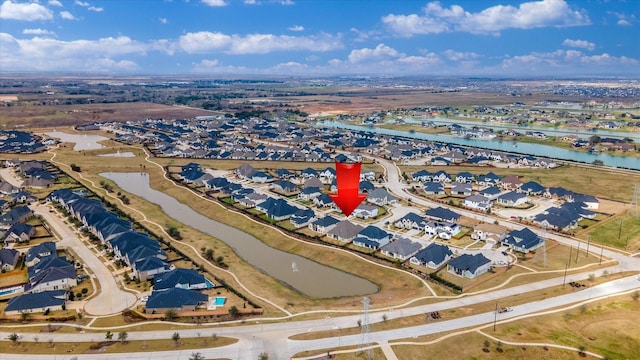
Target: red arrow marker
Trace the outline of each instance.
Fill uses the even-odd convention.
[[[368,195],[359,193],[360,171],[361,163],[347,164],[336,162],[337,194],[328,194],[334,202],[342,211],[348,217]]]

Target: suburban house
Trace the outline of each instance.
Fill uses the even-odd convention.
[[[7,315],[18,315],[24,313],[34,313],[60,310],[64,310],[67,296],[67,290],[53,290],[51,291],[45,291],[37,293],[30,293],[19,295],[8,300],[4,313]]]
[[[40,269],[33,275],[31,270],[28,282],[25,286],[25,293],[37,293],[52,290],[63,290],[71,288],[77,285],[77,279],[75,267],[71,264],[65,261],[63,266],[57,266],[57,262],[60,262],[61,258],[52,258],[49,260],[44,260],[40,263],[35,265],[36,266],[43,265],[45,262],[51,266],[40,266]]]
[[[293,214],[290,218],[290,221],[294,226],[297,229],[307,226],[312,222],[316,220],[315,212],[309,208],[300,209]]]
[[[522,184],[518,190],[518,191],[523,192],[528,195],[542,195],[546,190],[546,188],[534,181],[529,181],[523,184]]]
[[[391,235],[385,231],[375,226],[370,225],[365,228],[361,230],[353,240],[354,245],[363,247],[375,250],[389,243]]]
[[[502,179],[500,186],[505,189],[508,190],[517,190],[523,184],[522,182],[517,176],[513,175],[509,175]]]
[[[394,222],[394,226],[397,228],[408,229],[423,230],[426,223],[425,219],[419,215],[415,213],[408,213],[403,217]]]
[[[318,219],[308,225],[309,229],[315,232],[319,232],[320,233],[325,234],[335,227],[339,220],[336,219],[330,216],[326,216],[326,217]]]
[[[312,202],[319,208],[330,207],[335,207],[335,204],[331,198],[328,194],[322,194],[318,196],[313,198]]]
[[[160,314],[164,313],[168,310],[174,310],[178,312],[192,311],[196,311],[197,308],[205,305],[208,301],[208,295],[195,290],[185,289],[178,287],[173,287],[163,290],[154,290],[149,297],[145,307],[145,313]]]
[[[407,238],[401,237],[381,247],[380,252],[387,256],[404,261],[413,255],[423,247],[420,244]]]
[[[412,180],[416,182],[430,182],[432,181],[432,177],[431,173],[426,170],[420,170],[412,175]]]
[[[279,199],[269,198],[261,203],[256,205],[256,209],[263,212],[271,219],[278,221],[284,220],[290,218],[295,212],[299,210],[297,207],[290,205],[285,199]]]
[[[437,269],[446,263],[453,255],[453,253],[449,247],[447,246],[435,243],[431,243],[426,247],[419,251],[413,256],[410,259],[410,263],[417,266],[425,266],[432,269]]]
[[[474,231],[471,235],[471,238],[475,240],[481,240],[496,243],[500,242],[507,236],[508,232],[508,228],[497,224],[487,223],[480,223],[473,226]]]
[[[304,188],[313,187],[318,188],[322,188],[325,186],[319,178],[315,176],[312,177],[308,178],[307,179],[304,183]]]
[[[245,163],[241,165],[235,170],[235,173],[239,178],[244,179],[250,179],[257,170],[250,165],[246,163]]]
[[[472,185],[469,183],[463,183],[455,182],[451,184],[450,194],[453,195],[457,195],[468,196],[472,194]]]
[[[9,228],[5,233],[4,242],[6,244],[16,242],[22,242],[29,241],[35,233],[35,228],[29,224],[21,223],[16,223]]]
[[[478,191],[477,194],[483,196],[492,201],[497,199],[500,194],[501,194],[502,190],[497,187],[491,186],[484,189]]]
[[[190,269],[177,268],[170,271],[155,276],[153,282],[153,290],[162,290],[172,288],[179,288],[193,290],[207,289],[206,278],[196,270]]]
[[[461,183],[471,183],[474,181],[475,177],[474,175],[469,172],[461,172],[456,175],[455,181]]]
[[[468,278],[474,278],[489,271],[492,261],[480,253],[474,255],[468,254],[464,254],[449,261],[446,270],[455,275]]]
[[[50,240],[49,242],[44,242],[40,244],[31,247],[27,252],[25,258],[25,265],[30,267],[35,265],[47,257],[56,257],[56,244]]]
[[[480,195],[473,195],[466,197],[463,201],[463,206],[487,212],[492,206],[492,202],[484,196]]]
[[[343,220],[335,225],[333,229],[332,229],[327,232],[327,236],[334,239],[338,240],[342,242],[351,242],[358,234],[364,227],[354,224],[347,220]]]
[[[284,193],[286,194],[296,192],[297,189],[297,185],[287,180],[276,180],[276,181],[272,183],[269,187],[274,191],[280,193]]]
[[[502,240],[502,244],[514,250],[523,253],[527,253],[536,249],[544,244],[544,240],[528,228],[525,227],[520,230],[513,230]]]
[[[438,208],[433,208],[426,211],[425,214],[427,217],[435,220],[439,220],[452,222],[456,222],[460,219],[460,215],[455,212],[443,207],[436,207]]]
[[[352,216],[364,219],[374,218],[379,215],[378,214],[379,210],[377,206],[373,206],[364,204],[360,204],[352,213],[351,216]]]
[[[309,187],[302,189],[298,194],[298,199],[302,200],[303,201],[309,201],[321,195],[322,195],[322,193],[318,187]]]
[[[397,198],[389,193],[386,189],[381,188],[377,188],[377,189],[370,191],[366,199],[367,202],[381,206],[397,203]]]
[[[171,269],[166,260],[155,256],[144,256],[134,261],[131,265],[132,270],[135,277],[143,281],[149,280],[155,277],[156,275],[165,273]]]
[[[528,199],[527,195],[525,193],[510,191],[510,192],[503,194],[498,197],[497,202],[501,204],[501,205],[514,207],[515,206],[519,206],[527,203]]]
[[[437,182],[425,182],[423,187],[423,191],[428,195],[444,195],[445,191],[444,187],[441,183]]]
[[[12,271],[18,263],[20,258],[20,254],[17,250],[13,249],[5,248],[0,248],[0,269],[4,272]]]
[[[478,176],[477,181],[479,185],[492,186],[497,185],[502,181],[501,177],[497,175],[492,172],[487,173],[489,174]]]
[[[0,217],[0,228],[8,229],[13,225],[19,223],[23,223],[33,217],[33,211],[27,206],[16,206]]]

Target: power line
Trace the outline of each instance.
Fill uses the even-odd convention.
[[[369,314],[370,299],[368,297],[364,297],[362,301],[363,305],[364,314],[363,319],[361,326],[361,340],[360,347],[358,353],[366,352],[365,356],[367,360],[373,360],[374,358],[373,349],[370,347],[371,343],[371,337],[369,325],[370,325]]]

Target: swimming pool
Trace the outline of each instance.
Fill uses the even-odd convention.
[[[0,297],[3,296],[12,294],[19,293],[24,291],[24,287],[22,286],[15,286],[13,287],[0,290]]]
[[[214,282],[213,284],[210,280],[205,278],[206,288],[211,288],[215,287]]]
[[[226,301],[226,297],[215,297],[214,301],[214,305],[217,306],[222,306],[224,305]]]

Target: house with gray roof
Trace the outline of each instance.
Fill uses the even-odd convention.
[[[444,187],[441,183],[437,182],[425,182],[423,186],[423,191],[428,195],[444,195],[445,191]]]
[[[428,217],[437,220],[447,221],[451,222],[455,222],[459,220],[460,216],[459,214],[453,211],[443,207],[436,207],[438,208],[433,208],[426,211],[425,214]]]
[[[505,206],[518,206],[527,203],[528,199],[527,195],[524,193],[514,191],[510,191],[510,192],[500,195],[497,200],[498,203]]]
[[[447,265],[447,271],[457,276],[469,278],[474,278],[488,272],[491,266],[491,260],[479,253],[473,255],[469,254],[464,254],[451,260]]]
[[[485,211],[485,212],[492,207],[492,202],[487,198],[481,195],[473,195],[466,197],[463,201],[463,206],[478,210]]]
[[[347,243],[352,241],[364,227],[354,224],[347,220],[343,220],[335,225],[335,227],[329,231],[328,230],[327,236],[334,239]]]
[[[465,183],[455,182],[451,184],[451,189],[450,191],[451,195],[458,195],[467,196],[471,195],[472,191],[472,185],[469,183]]]
[[[352,214],[349,216],[352,216],[364,219],[374,218],[378,216],[379,210],[380,209],[376,206],[369,205],[362,203],[357,208],[353,210]]]
[[[449,247],[447,246],[435,243],[431,243],[426,247],[422,249],[410,258],[410,263],[417,266],[425,266],[431,269],[438,269],[448,261],[453,255],[453,253]]]
[[[366,200],[367,202],[381,206],[397,203],[397,198],[389,193],[386,189],[382,188],[377,188],[368,192]]]
[[[381,247],[380,252],[387,256],[404,261],[413,255],[423,247],[420,244],[407,238],[401,237]]]
[[[35,233],[35,228],[31,225],[23,223],[16,223],[9,228],[6,232],[4,236],[4,243],[7,244],[15,242],[22,242],[29,241]]]

